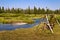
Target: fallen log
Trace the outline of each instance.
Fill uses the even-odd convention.
[[[48,15],[46,13],[47,24],[49,27],[51,32],[53,33],[53,31],[51,27],[48,19]]]

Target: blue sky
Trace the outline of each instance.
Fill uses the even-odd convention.
[[[6,8],[14,8],[12,7],[17,8],[21,8],[25,9],[28,8],[29,5],[32,9],[35,5],[38,9],[38,7],[42,8],[46,8],[46,7],[53,10],[58,9],[60,8],[60,0],[0,0],[0,6],[4,6]]]

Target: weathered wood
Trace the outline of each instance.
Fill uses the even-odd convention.
[[[48,19],[48,15],[46,13],[47,24],[49,27],[51,32],[53,33],[53,31],[51,27]]]
[[[60,27],[60,24],[56,18],[56,21]]]

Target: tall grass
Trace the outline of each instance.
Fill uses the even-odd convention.
[[[32,23],[33,23],[33,20],[31,19],[36,18],[40,18],[42,16],[37,14],[36,16],[33,14],[19,14],[7,13],[3,13],[1,14],[0,15],[0,20],[1,18],[0,23],[9,23],[17,21],[21,22]]]
[[[48,30],[41,30],[41,27],[43,27],[43,24],[38,25],[40,26],[36,26],[32,28],[23,28],[14,30],[6,31],[8,30],[4,31],[1,31],[0,34],[0,40],[60,40],[60,29],[56,24],[53,30],[54,32],[52,35],[50,31],[48,33]]]

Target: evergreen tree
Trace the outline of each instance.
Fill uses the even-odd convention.
[[[7,12],[10,13],[10,8],[9,9],[8,7]]]
[[[1,12],[1,6],[0,8],[0,14]]]
[[[28,12],[26,13],[30,14],[30,5],[28,8]]]
[[[42,15],[43,14],[45,14],[45,9],[43,7],[41,10]]]
[[[11,13],[15,13],[15,9],[13,7],[11,10]]]
[[[41,14],[41,10],[42,9],[38,8],[38,14]]]
[[[37,9],[34,5],[34,13],[35,15],[39,12],[37,12]]]
[[[4,12],[4,8],[3,6],[1,11],[2,11],[3,14]]]

